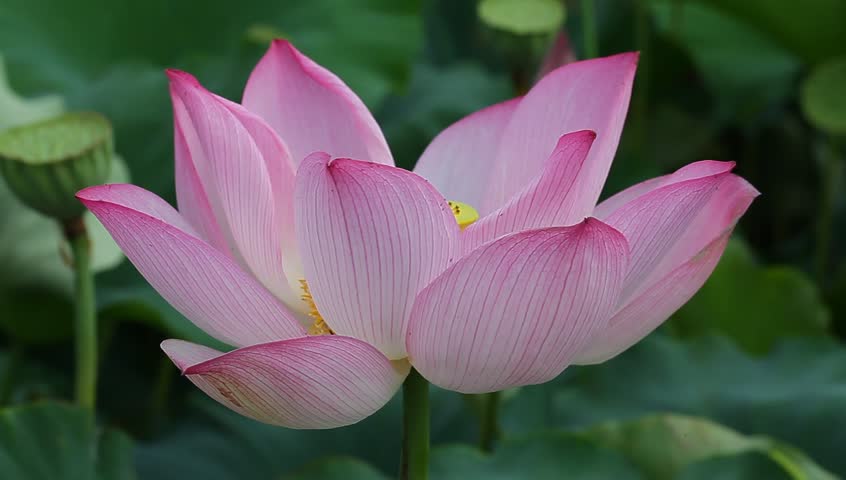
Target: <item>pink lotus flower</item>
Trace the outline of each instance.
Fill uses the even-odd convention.
[[[698,290],[718,261],[733,226],[758,192],[730,171],[734,164],[708,161],[692,164],[673,174],[640,183],[596,205],[618,143],[630,95],[637,55],[627,54],[570,64],[548,74],[524,97],[496,105],[461,120],[440,134],[423,154],[414,173],[395,168],[383,135],[362,102],[336,77],[298,52],[287,42],[277,41],[253,71],[241,106],[211,94],[185,73],[169,72],[174,107],[178,212],[152,193],[131,185],[107,185],[83,190],[78,196],[107,228],[132,262],[160,294],[201,329],[238,349],[225,353],[179,340],[166,340],[161,346],[192,383],[229,408],[260,421],[296,428],[325,428],[351,424],[375,412],[392,397],[413,365],[431,383],[460,392],[485,392],[551,380],[572,363],[593,363],[612,357],[649,333]],[[445,197],[477,207],[481,219],[460,230],[474,219],[467,204],[448,205]]]

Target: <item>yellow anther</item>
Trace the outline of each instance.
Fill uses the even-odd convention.
[[[452,211],[459,226],[462,230],[479,219],[479,213],[471,206],[462,202],[452,201],[447,201]]]
[[[308,316],[313,319],[313,324],[309,327],[308,332],[309,335],[332,335],[334,333],[325,321],[319,312],[312,296],[310,292],[308,284],[306,280],[303,279],[299,280],[303,293],[300,298],[308,305]]]

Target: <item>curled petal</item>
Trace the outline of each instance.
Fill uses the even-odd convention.
[[[76,195],[94,214],[106,228],[129,259],[153,287],[174,307],[204,331],[226,343],[239,346],[302,336],[305,332],[293,315],[289,312],[260,284],[237,265],[232,259],[201,240],[191,226],[169,205],[154,194],[133,185],[106,185],[84,189]]]
[[[188,379],[212,398],[240,414],[262,422],[291,428],[306,429],[320,429],[340,427],[358,422],[380,409],[394,395],[409,371],[409,364],[405,361],[391,362],[376,349],[364,342],[348,337],[333,335],[323,335],[298,338],[255,345],[224,353],[202,346],[178,340],[167,340],[162,343],[162,348]]]
[[[293,229],[290,215],[290,199],[292,195],[293,167],[286,163],[288,155],[284,146],[259,119],[233,104],[207,91],[189,73],[169,71],[175,122],[182,134],[198,178],[208,198],[208,203],[235,257],[264,284],[270,291],[290,305],[300,305],[298,294],[292,290],[283,268],[283,233]],[[287,200],[289,204],[277,205]]]
[[[622,296],[616,313],[611,320],[608,328],[597,335],[580,355],[577,363],[599,363],[615,356],[640,340],[660,325],[695,294],[711,274],[724,250],[727,240],[737,221],[747,209],[759,192],[747,182],[734,174],[717,174],[719,182],[705,203],[694,212],[694,219],[685,222],[683,231],[669,234],[673,229],[666,229],[653,235],[668,235],[671,239],[660,241],[665,246],[660,261],[655,261],[652,270],[641,284],[627,285],[631,294]],[[705,167],[700,173],[714,173],[717,161],[709,165],[700,165],[686,172]],[[657,191],[676,185],[683,185],[703,179],[688,179],[653,190]],[[667,211],[655,206],[659,214],[672,215]],[[649,194],[645,194],[644,208],[648,208]],[[635,199],[629,204],[637,204],[641,200]]]
[[[286,143],[297,166],[306,156],[316,151],[324,151],[335,157],[353,157],[393,166],[393,160],[381,130],[364,104],[338,77],[300,53],[287,41],[275,40],[268,51],[252,72],[244,92],[243,105],[267,121]]]
[[[537,177],[503,207],[491,213],[468,227],[462,235],[463,251],[470,251],[477,246],[506,234],[522,230],[554,226],[564,226],[574,224],[584,219],[575,217],[578,201],[576,188],[576,180],[583,166],[596,135],[593,131],[579,131],[562,136],[552,154]]]
[[[323,318],[336,333],[352,336],[369,342],[393,359],[405,357],[405,332],[411,305],[417,292],[448,266],[453,256],[458,227],[450,207],[440,194],[419,175],[394,167],[347,159],[335,159],[330,164],[328,154],[316,153],[305,160],[298,171],[296,196],[297,232],[310,291]]]
[[[479,210],[482,215],[489,213],[481,209],[487,195],[499,143],[499,139],[513,112],[519,104],[520,97],[485,108],[470,115],[451,125],[432,140],[416,164],[414,171],[431,182],[446,198],[470,204]]]
[[[597,132],[597,138],[579,175],[576,186],[578,200],[574,208],[574,216],[584,218],[590,215],[598,199],[617,147],[629,102],[638,56],[635,52],[577,62],[563,66],[546,75],[530,90],[517,107],[502,134],[492,179],[491,193],[483,207],[489,211],[500,207],[536,177],[562,134],[580,130],[591,130]]]
[[[605,328],[615,305],[627,266],[628,249],[624,236],[596,219],[588,219],[578,225],[526,231],[503,237],[480,247],[454,264],[422,291],[414,303],[407,338],[408,358],[426,379],[441,387],[467,393],[489,392],[522,385],[542,383],[559,375],[595,334]]]

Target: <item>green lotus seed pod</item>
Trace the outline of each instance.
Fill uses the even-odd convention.
[[[60,221],[67,221],[83,214],[84,208],[75,198],[75,193],[88,186],[104,183],[109,175],[113,153],[112,127],[104,116],[91,112],[73,112],[39,122],[9,129],[0,133],[0,170],[10,188],[22,202],[44,214]]]

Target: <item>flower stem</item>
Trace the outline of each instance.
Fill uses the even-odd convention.
[[[486,452],[492,452],[494,443],[499,435],[498,415],[501,398],[501,392],[497,391],[482,395],[482,406],[480,430],[480,441],[479,445],[481,449]]]
[[[93,276],[90,266],[90,241],[81,216],[64,224],[65,235],[70,245],[73,259],[75,299],[76,361],[76,400],[79,405],[90,410],[94,409],[96,394],[97,360],[97,334],[96,317],[94,303],[94,287]]]
[[[428,389],[430,384],[413,368],[403,384],[403,434],[400,473],[400,480],[427,480],[428,472],[430,432],[430,419]]]
[[[598,56],[598,45],[596,25],[595,5],[594,0],[581,0],[581,18],[583,39],[584,59],[594,58]]]

